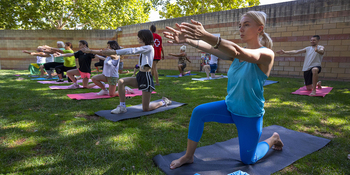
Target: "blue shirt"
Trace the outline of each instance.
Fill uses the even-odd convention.
[[[252,63],[244,61],[242,62],[235,58],[228,71],[228,76],[227,95],[225,100],[228,110],[235,115],[246,117],[260,117],[265,114],[264,105],[265,100],[263,96],[263,86],[268,76],[259,68],[257,64]]]

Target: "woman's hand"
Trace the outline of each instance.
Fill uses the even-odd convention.
[[[191,22],[192,24],[184,22],[179,26],[181,28],[180,31],[185,34],[184,37],[187,38],[195,40],[201,40],[205,37],[211,34],[209,33],[205,30],[203,26],[199,21],[191,20]]]
[[[85,47],[81,48],[83,49],[79,49],[83,52],[86,53],[90,53],[91,51],[89,48]]]
[[[171,40],[172,41],[168,41],[168,43],[175,43],[179,44],[184,43],[188,43],[189,41],[188,39],[184,37],[184,32],[183,34],[180,30],[180,25],[177,23],[175,24],[178,29],[178,30],[175,29],[171,27],[167,26],[166,25],[166,29],[170,32],[163,32],[164,36],[165,37]]]
[[[52,55],[55,57],[60,57],[62,54],[58,52],[57,52]]]

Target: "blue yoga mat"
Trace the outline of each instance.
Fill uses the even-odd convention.
[[[59,79],[56,77],[52,77],[54,78],[49,79],[43,77],[39,78],[34,78],[30,80],[43,81],[48,80],[46,81],[55,80]]]
[[[264,84],[264,86],[270,85],[271,84],[278,83],[278,81],[276,81],[266,80]]]
[[[166,77],[172,77],[179,78],[179,75],[166,75]],[[186,74],[182,76],[187,76],[196,75],[198,74],[192,74],[188,75],[190,74]]]

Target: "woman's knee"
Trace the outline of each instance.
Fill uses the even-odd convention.
[[[124,84],[125,81],[123,79],[119,79],[118,81],[118,85],[120,85]]]

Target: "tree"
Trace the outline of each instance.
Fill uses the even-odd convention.
[[[214,12],[235,9],[256,6],[260,4],[260,0],[176,0],[176,2],[172,3],[171,4],[170,0],[166,0],[162,9],[159,13],[161,17],[161,18],[165,18],[167,19],[171,18],[175,18],[200,14]]]
[[[115,29],[119,26],[129,25],[148,21],[150,11],[152,7],[152,2],[149,0],[0,0],[0,29]]]

